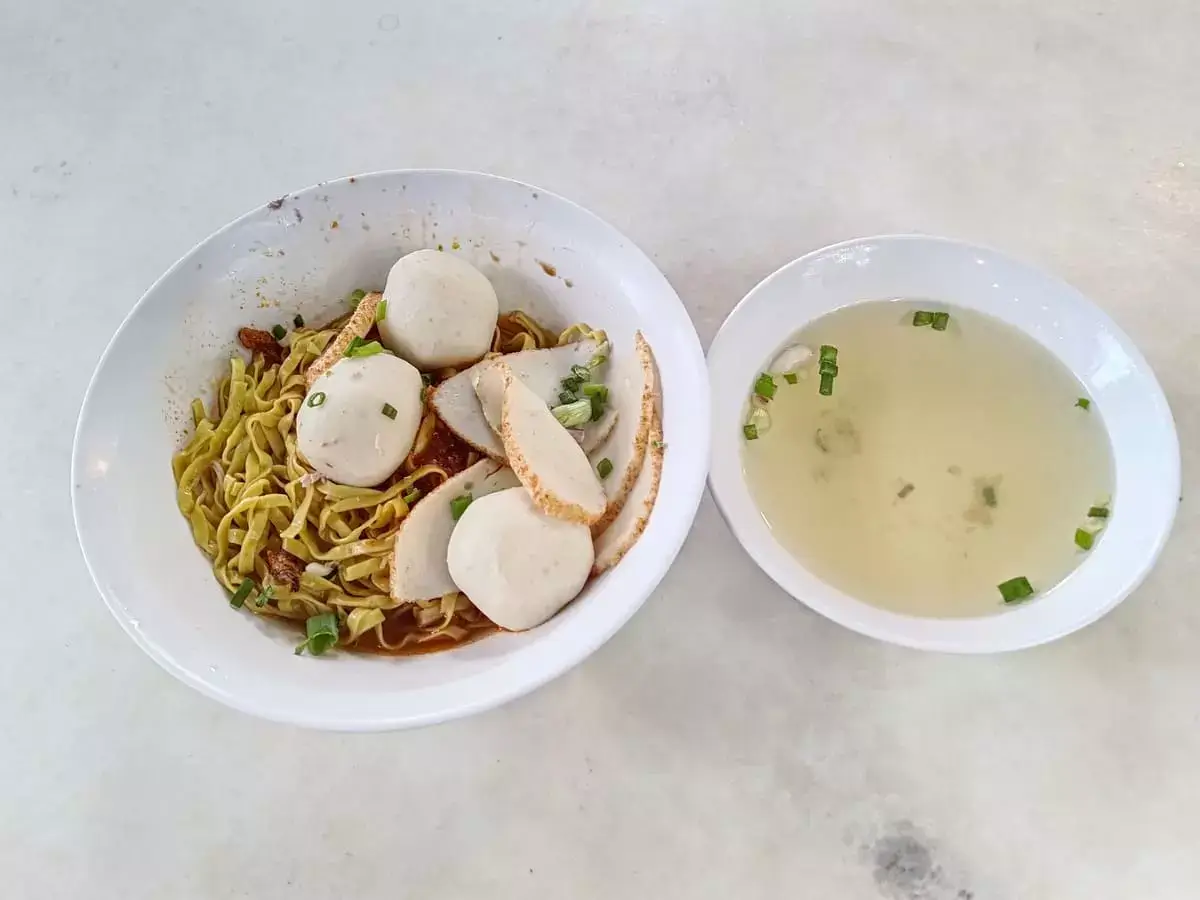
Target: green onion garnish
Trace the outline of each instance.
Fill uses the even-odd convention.
[[[397,415],[397,409],[389,403],[384,403],[381,410],[382,414],[390,419],[394,420]]]
[[[274,585],[266,585],[255,599],[255,606],[259,608],[265,607],[272,598],[274,593]]]
[[[592,401],[587,398],[554,407],[551,411],[558,422],[566,428],[578,428],[586,424],[591,420],[593,413]]]
[[[756,380],[754,384],[754,393],[758,396],[768,400],[772,399],[776,392],[777,387],[771,375],[767,373],[762,373]]]
[[[586,366],[591,372],[607,362],[608,358],[606,353],[600,352],[593,356]]]
[[[746,440],[754,440],[758,438],[758,434],[757,427],[753,424],[747,424],[743,426],[743,432]]]
[[[254,587],[253,582],[249,579],[244,579],[230,598],[230,605],[235,608],[241,608]]]
[[[377,305],[375,319],[377,323],[384,321],[387,314],[387,303],[386,299],[381,299]]]
[[[357,306],[366,295],[366,291],[361,289],[357,289],[350,294],[349,299],[352,306],[356,308]]]
[[[823,361],[828,360],[836,363],[838,355],[838,348],[831,345],[822,345],[819,349],[819,360]]]
[[[580,392],[591,402],[591,421],[597,421],[603,416],[608,397],[608,389],[604,384],[586,383],[581,385]]]
[[[828,396],[832,395],[833,387],[834,375],[830,374],[822,374],[820,382],[819,391],[820,395]]]
[[[402,498],[405,504],[410,506],[414,503],[421,497],[422,493],[420,489],[415,487],[403,495]]]
[[[299,313],[294,318],[293,322],[296,328],[303,328],[305,323],[303,318]]]
[[[997,504],[996,492],[994,486],[988,485],[983,487],[982,494],[985,505],[990,508],[995,508]]]
[[[606,479],[611,473],[613,469],[613,465],[610,459],[606,458],[602,458],[597,465],[597,474],[601,480]]]
[[[918,310],[913,313],[912,324],[915,327],[922,327],[932,325],[934,314],[931,312]]]
[[[1092,548],[1094,541],[1094,534],[1081,528],[1076,530],[1074,538],[1075,544],[1081,549],[1086,551]]]
[[[839,368],[836,363],[829,359],[822,359],[819,364],[819,372],[822,376],[827,375],[835,378],[839,372]]]
[[[307,403],[308,406],[314,408],[319,407],[325,403],[326,395],[324,392],[318,391],[309,396]]]
[[[787,372],[782,375],[788,384],[794,385],[798,383],[798,377],[796,373],[792,372]]]
[[[472,502],[474,497],[469,493],[465,493],[454,498],[450,502],[450,509],[453,521],[457,521],[461,517],[467,508]]]
[[[382,345],[377,341],[364,342],[361,338],[356,337],[347,348],[345,352],[345,357],[356,358],[363,358],[375,355],[383,351]]]
[[[1075,406],[1082,409],[1089,410],[1091,401],[1087,398],[1082,397],[1077,399]]]
[[[281,341],[286,336],[287,332],[283,325],[277,324],[272,327],[271,332],[276,341]]]
[[[1108,518],[1110,513],[1108,508],[1103,506],[1094,506],[1089,508],[1088,513],[1088,518]]]
[[[306,622],[306,640],[297,646],[295,650],[296,655],[301,655],[306,648],[312,656],[321,656],[336,644],[338,635],[338,621],[336,613],[331,612],[309,617]]]
[[[1009,604],[1019,603],[1034,595],[1034,589],[1026,577],[1021,576],[1004,582],[998,585],[1004,603]]]
[[[589,381],[591,377],[591,371],[588,367],[579,365],[573,365],[571,369],[571,377],[581,379],[581,384],[584,382]]]
[[[564,390],[559,393],[558,397],[560,405],[575,402],[578,398],[575,393]]]
[[[945,312],[934,312],[932,318],[932,328],[936,331],[946,331],[950,318],[950,314]]]

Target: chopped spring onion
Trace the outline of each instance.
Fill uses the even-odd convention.
[[[306,640],[297,646],[295,650],[296,655],[301,655],[306,648],[312,656],[321,656],[337,643],[338,631],[338,621],[336,613],[331,612],[309,617],[306,621]]]
[[[1034,589],[1026,577],[1021,576],[1004,582],[998,585],[1004,603],[1009,604],[1019,603],[1034,595]]]
[[[598,477],[602,480],[607,478],[611,473],[613,469],[613,465],[610,459],[606,458],[602,458],[597,465],[597,471]]]
[[[743,432],[746,440],[754,440],[758,438],[758,432],[756,426],[753,424],[747,424],[743,426]]]
[[[450,509],[453,520],[456,521],[461,517],[467,508],[473,502],[473,496],[469,493],[465,493],[454,498],[450,502]]]
[[[273,598],[274,590],[274,585],[266,585],[255,599],[255,606],[259,608],[265,607],[269,601]]]
[[[664,450],[666,446],[665,442],[658,440],[652,441],[652,446],[657,450]]]
[[[991,485],[985,485],[982,490],[982,495],[985,505],[990,508],[995,508],[997,505],[997,500],[995,488]]]
[[[934,312],[932,318],[932,328],[936,331],[946,331],[950,318],[950,314],[945,312]]]
[[[377,305],[375,319],[377,323],[385,320],[387,313],[387,303],[386,299],[381,299]]]
[[[310,395],[307,401],[307,405],[313,408],[320,407],[326,400],[326,394],[320,390]]]
[[[606,363],[608,360],[607,351],[608,345],[606,342],[601,348],[600,352],[597,352],[588,362],[587,367],[589,371],[593,371]]]
[[[588,399],[582,399],[574,402],[556,406],[551,410],[558,422],[566,428],[576,428],[584,426],[592,419],[593,411],[592,401]]]
[[[1076,545],[1081,549],[1086,551],[1091,549],[1094,543],[1095,534],[1086,530],[1081,528],[1076,530],[1074,538]]]
[[[286,336],[287,332],[284,326],[277,324],[272,327],[271,332],[276,341],[281,341]]]
[[[362,358],[375,355],[383,351],[382,345],[377,341],[366,342],[361,337],[355,337],[347,348],[344,355],[351,358]]]
[[[564,390],[559,393],[558,398],[560,404],[566,404],[574,402],[579,398],[572,392]]]
[[[763,373],[759,375],[754,384],[754,393],[758,396],[768,400],[772,399],[776,393],[777,387],[771,375],[767,373]]]
[[[1098,518],[1103,519],[1109,517],[1110,513],[1108,508],[1104,506],[1094,506],[1089,508],[1088,513],[1088,518]]]
[[[235,608],[241,608],[255,586],[250,579],[244,579],[230,598],[230,605]]]
[[[834,375],[830,374],[822,374],[820,382],[819,391],[820,395],[829,396],[833,394],[833,387]]]
[[[596,383],[586,383],[580,386],[580,393],[591,402],[591,421],[598,421],[603,415],[608,399],[608,389],[605,385]]]
[[[303,328],[305,324],[303,317],[298,313],[293,320],[294,326],[297,328]]]
[[[785,380],[788,384],[794,385],[798,383],[798,375],[794,372],[784,372],[783,376]]]
[[[822,361],[828,360],[832,362],[836,363],[838,355],[838,351],[837,347],[830,345],[822,345],[819,350],[819,360]]]
[[[397,415],[397,409],[389,403],[384,403],[381,409],[382,414],[390,419],[394,420]]]
[[[836,363],[831,360],[824,359],[819,362],[819,373],[823,376],[827,376],[836,377],[839,372],[839,368]]]
[[[913,313],[912,324],[915,327],[922,327],[932,325],[934,314],[928,311],[918,310]]]
[[[762,406],[755,404],[748,417],[746,424],[753,426],[756,437],[763,435],[769,432],[772,424],[770,413],[764,407],[767,401],[761,399],[756,396],[752,399],[761,402]]]
[[[366,295],[366,291],[362,289],[357,289],[350,294],[349,299],[352,306],[356,308],[357,306]]]
[[[421,489],[415,487],[403,495],[402,498],[405,504],[410,506],[416,502],[422,495]]]
[[[1087,398],[1082,397],[1077,399],[1075,406],[1084,409],[1085,411],[1089,409],[1091,401]]]

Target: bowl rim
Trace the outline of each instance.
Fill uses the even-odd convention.
[[[740,544],[758,567],[792,598],[838,624],[869,637],[912,649],[959,653],[992,653],[1024,649],[1059,639],[1094,622],[1117,606],[1144,581],[1160,557],[1171,532],[1179,504],[1171,503],[1160,521],[1152,522],[1153,541],[1147,552],[1126,566],[1131,573],[1114,593],[1104,595],[1104,602],[1092,605],[1085,613],[1038,632],[1000,638],[986,634],[986,624],[1032,608],[1028,606],[989,616],[952,619],[910,616],[888,611],[848,596],[807,571],[801,562],[768,535],[769,547],[758,546],[761,533],[751,534],[741,495],[750,496],[738,463],[736,474],[722,466],[716,391],[712,386],[714,410],[710,448],[713,457],[707,481],[717,509]],[[883,244],[921,243],[989,257],[1038,278],[1042,283],[1082,302],[1097,324],[1113,336],[1144,377],[1148,400],[1160,413],[1166,452],[1156,476],[1165,496],[1178,497],[1181,481],[1180,450],[1175,422],[1161,384],[1137,346],[1103,309],[1060,277],[1006,253],[979,243],[920,233],[891,233],[847,239],[809,251],[772,271],[747,292],[722,323],[708,350],[710,386],[720,384],[714,366],[722,364],[736,338],[731,337],[745,311],[773,282],[829,256]],[[794,587],[798,574],[819,583],[827,596],[809,601]],[[1087,563],[1087,559],[1043,596],[1060,591]],[[1055,349],[1045,348],[1078,379],[1082,377]],[[811,316],[785,329],[789,335],[820,316]],[[833,307],[838,308],[880,298],[865,298]],[[765,347],[759,362],[767,360],[772,348]],[[1113,432],[1107,419],[1103,425],[1111,441]],[[730,510],[735,498],[740,511]],[[750,508],[757,514],[757,507],[750,498]],[[748,353],[742,339],[741,355]]]
[[[81,444],[98,379],[127,328],[154,294],[208,246],[257,217],[273,200],[247,210],[199,240],[149,285],[121,320],[94,365],[77,414],[71,450],[70,485],[72,516],[78,546],[95,589],[124,632],[157,664],[175,678],[209,698],[244,713],[281,724],[348,732],[369,732],[403,729],[445,722],[493,709],[538,689],[583,662],[620,630],[646,602],[670,569],[690,533],[704,492],[709,465],[710,408],[707,403],[692,407],[702,445],[678,456],[675,465],[684,468],[682,492],[672,505],[678,518],[672,531],[664,532],[664,548],[646,567],[639,591],[641,598],[607,620],[604,628],[585,632],[583,638],[569,644],[569,652],[541,652],[523,674],[501,688],[435,710],[351,718],[281,711],[271,706],[248,701],[235,692],[224,690],[177,661],[167,649],[136,626],[128,613],[104,587],[81,524]],[[708,373],[703,348],[691,316],[675,288],[645,251],[616,227],[586,207],[555,192],[513,178],[475,170],[419,167],[375,170],[323,180],[281,195],[287,200],[312,195],[331,186],[383,178],[442,176],[506,183],[564,205],[616,238],[628,251],[641,257],[661,278],[663,287],[675,298],[680,317],[690,325],[689,377],[708,394]]]

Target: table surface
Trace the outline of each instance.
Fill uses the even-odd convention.
[[[1200,439],[1200,82],[1195,67],[1200,8],[1193,0],[1017,0],[1008,3],[923,0],[428,3],[204,2],[13,3],[0,30],[0,262],[7,335],[0,489],[9,507],[0,520],[10,615],[0,667],[0,866],[11,898],[680,897],[990,900],[1197,897],[1200,793],[1200,619],[1197,505],[1191,495]],[[1185,497],[1173,538],[1146,585],[1101,623],[1046,648],[991,658],[955,658],[896,649],[846,632],[794,603],[753,567],[707,499],[675,567],[636,619],[585,664],[532,696],[468,721],[406,733],[337,736],[271,725],[225,709],[178,684],[133,647],[99,601],[75,545],[67,490],[71,435],[84,388],[108,337],[146,286],[197,240],[263,200],[338,174],[423,165],[493,171],[545,186],[593,209],[640,243],[678,289],[706,346],[735,302],[765,274],[809,249],[854,235],[918,230],[986,243],[1060,273],[1107,309],[1145,351],[1173,404],[1184,450]]]

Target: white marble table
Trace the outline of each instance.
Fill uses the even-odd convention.
[[[0,287],[5,325],[0,535],[7,591],[0,687],[0,870],[5,898],[722,898],[885,900],[1168,900],[1200,897],[1200,566],[1194,477],[1200,462],[1200,6],[1192,0],[1020,0],[1004,3],[921,0],[427,3],[343,2],[8,2],[0,15]],[[472,720],[410,733],[358,736],[311,733],[262,723],[216,705],[167,677],[121,633],[92,588],[73,538],[67,485],[71,434],[86,381],[109,335],[143,289],[196,240],[263,200],[333,175],[406,165],[460,167],[511,174],[580,200],[640,242],[680,291],[706,344],[736,300],[763,275],[807,249],[856,234],[916,230],[982,241],[1062,273],[1112,313],[1154,364],[1177,414],[1185,455],[1185,498],[1174,537],[1146,586],[1104,621],[1054,646],[997,658],[952,658],[899,650],[849,634],[793,603],[751,565],[707,500],[675,569],[632,624],[576,671],[528,698]]]

